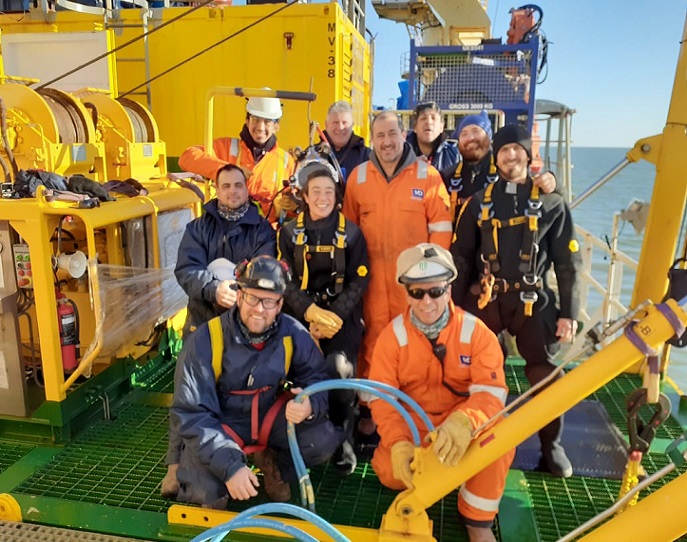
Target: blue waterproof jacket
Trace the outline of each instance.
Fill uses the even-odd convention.
[[[432,166],[439,171],[447,189],[454,174],[458,163],[461,159],[458,151],[457,142],[446,138],[445,134],[441,134],[438,139],[434,141],[434,150],[429,158]],[[421,156],[422,154],[417,141],[417,136],[415,132],[407,132],[406,141],[410,144],[417,156]]]
[[[258,255],[276,256],[276,233],[267,220],[260,215],[256,206],[252,204],[246,213],[239,221],[231,222],[221,217],[218,212],[217,200],[213,199],[204,206],[205,213],[188,224],[180,244],[175,272],[176,279],[189,298],[187,325],[195,327],[224,312],[227,309],[216,304],[216,290],[220,283],[207,268],[212,261],[218,258],[225,258],[237,265],[244,260],[249,260]]]
[[[337,151],[332,145],[332,149],[342,171],[344,177],[344,181],[346,181],[355,167],[368,160],[370,155],[370,149],[365,144],[363,138],[355,134],[352,134],[348,144]],[[329,136],[326,131],[323,131],[329,142]]]
[[[265,341],[263,350],[259,350],[249,343],[238,328],[238,309],[234,307],[220,316],[224,338],[224,349],[221,374],[217,383],[213,369],[209,329],[206,323],[201,325],[185,342],[177,363],[174,398],[171,410],[177,416],[180,423],[180,434],[189,450],[220,480],[225,482],[246,463],[246,457],[239,447],[223,429],[221,424],[228,424],[248,445],[251,432],[251,406],[255,395],[231,395],[230,391],[255,390],[270,387],[259,394],[259,418],[261,422],[287,379],[295,386],[304,388],[314,383],[329,379],[325,360],[307,330],[296,319],[284,314],[277,316],[277,332]],[[314,420],[327,415],[327,392],[310,396]],[[285,337],[290,337],[293,347],[290,368],[285,374]]]

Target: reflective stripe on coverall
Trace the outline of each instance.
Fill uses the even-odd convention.
[[[370,265],[370,283],[363,300],[365,334],[358,366],[358,377],[367,378],[374,344],[380,332],[394,317],[403,312],[407,305],[405,291],[396,280],[396,261],[399,254],[405,249],[422,242],[431,242],[448,249],[451,241],[452,229],[448,194],[438,171],[420,159],[415,159],[389,181],[372,161],[365,162],[355,169],[349,178],[344,199],[343,214],[360,227],[367,242]]]
[[[446,353],[443,363],[435,356],[431,342],[410,322],[410,308],[396,318],[382,332],[375,346],[370,378],[401,390],[417,401],[437,427],[453,412],[461,411],[471,420],[473,428],[477,428],[503,408],[507,394],[503,364],[503,355],[496,336],[478,319],[449,302],[450,317],[447,325],[440,333],[436,344],[446,345]],[[491,522],[495,516],[505,485],[507,473],[514,456],[513,449],[464,483],[459,492],[458,511],[471,524]],[[412,441],[410,430],[397,412],[384,401],[374,400],[369,404],[381,438],[372,460],[372,465],[381,482],[392,489],[405,489],[404,484],[392,476],[390,449],[397,442],[403,440]],[[417,415],[410,412],[424,441],[427,431]]]
[[[283,186],[283,181],[287,179],[293,174],[295,167],[295,162],[289,153],[277,146],[265,154],[256,164],[253,154],[246,144],[238,138],[225,138],[216,138],[213,143],[214,157],[206,153],[203,146],[196,146],[187,148],[179,158],[179,166],[184,170],[200,174],[207,178],[215,180],[217,171],[225,164],[235,164],[250,170],[252,174],[246,183],[250,194],[260,205],[265,217],[269,211],[270,205],[276,194]],[[276,214],[273,208],[269,221],[274,222]]]

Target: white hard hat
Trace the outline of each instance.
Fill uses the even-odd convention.
[[[457,270],[449,251],[438,245],[431,243],[421,243],[402,251],[397,260],[397,271],[396,275],[398,282],[403,284],[412,283],[432,282],[442,280],[453,281],[457,275]]]
[[[236,265],[232,262],[225,258],[218,258],[209,263],[207,269],[219,280],[235,280],[235,273]]]
[[[280,119],[282,115],[282,111],[281,104],[278,98],[268,97],[251,97],[246,104],[246,110],[248,114],[265,119],[276,120]],[[268,87],[264,87],[264,90],[272,90]]]

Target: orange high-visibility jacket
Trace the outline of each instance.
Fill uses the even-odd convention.
[[[475,430],[504,407],[508,391],[503,368],[503,353],[496,337],[481,320],[449,302],[450,320],[438,337],[437,344],[446,346],[446,353],[443,364],[434,353],[431,342],[410,322],[410,308],[397,317],[382,331],[375,346],[369,378],[384,383],[401,390],[417,401],[435,425],[441,424],[449,414],[459,410],[468,416]],[[380,445],[389,448],[401,440],[412,441],[411,433],[403,419],[391,405],[381,400],[373,400],[369,404],[381,438]],[[410,413],[420,429],[424,426],[416,414]]]
[[[438,171],[426,162],[417,158],[411,153],[405,165],[389,182],[375,161],[375,157],[354,169],[347,181],[343,209],[344,215],[360,227],[367,242],[370,265],[370,283],[364,298],[364,317],[366,329],[362,356],[359,360],[358,376],[367,378],[367,370],[375,340],[383,328],[397,315],[403,312],[407,305],[405,292],[396,280],[396,260],[403,250],[422,242],[432,242],[446,248],[450,247],[452,232],[449,196]]]
[[[246,144],[239,138],[228,138],[224,137],[213,140],[214,157],[207,153],[203,146],[195,146],[187,148],[179,158],[179,165],[181,169],[202,175],[207,178],[215,180],[217,171],[225,164],[236,164],[253,172],[248,180],[247,185],[250,194],[261,206],[264,216],[267,216],[272,201],[277,193],[283,186],[283,181],[289,179],[294,172],[295,166],[294,160],[288,152],[276,146],[263,156],[256,165],[253,154]]]

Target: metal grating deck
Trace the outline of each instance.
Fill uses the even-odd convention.
[[[165,512],[170,504],[159,495],[159,485],[165,473],[164,458],[167,447],[168,418],[166,409],[147,406],[126,404],[116,415],[113,421],[100,421],[88,429],[49,462],[16,488],[13,492],[59,498],[67,496],[68,500],[93,503],[156,512]]]
[[[135,539],[118,537],[81,531],[77,531],[53,527],[41,526],[32,524],[11,522],[0,520],[0,541],[5,542],[115,542],[136,542]]]
[[[36,447],[34,445],[22,443],[14,443],[10,441],[0,441],[0,474]]]
[[[629,393],[642,386],[642,378],[638,375],[622,374],[592,394],[587,398],[599,401],[604,405],[611,419],[626,437],[627,435],[627,420],[625,400]],[[524,372],[524,362],[511,363],[510,359],[505,368],[507,384],[512,393],[521,394],[530,387]],[[682,435],[682,430],[679,424],[671,417],[657,429],[656,439],[667,439],[671,441],[676,439]],[[640,411],[639,416],[645,424],[649,422],[650,410]]]
[[[165,472],[164,459],[167,446],[168,413],[166,408],[147,404],[139,399],[135,404],[124,402],[116,407],[113,421],[99,420],[38,470],[25,479],[12,493],[56,498],[67,504],[88,503],[165,514],[171,503],[159,497],[159,484]],[[580,477],[562,480],[538,472],[525,472],[525,483],[509,489],[527,494],[535,505],[532,511],[536,527],[531,539],[545,541],[556,540],[610,505],[617,496],[620,481]],[[331,523],[376,528],[396,493],[381,486],[369,463],[361,462],[353,475],[342,479],[327,464],[312,470],[311,476],[316,495],[318,513]],[[456,493],[454,492],[428,511],[435,524],[434,536],[442,542],[462,542],[468,538],[456,518]],[[641,383],[638,376],[622,376],[594,394],[592,398],[602,401],[619,427],[624,428],[624,397]],[[139,392],[152,397],[173,384],[171,366],[149,372],[150,381],[141,382]],[[0,442],[0,468],[6,468],[36,446]],[[524,367],[516,363],[507,365],[508,386],[515,392],[521,392],[529,387],[524,374]],[[661,454],[648,454],[643,465],[651,474],[668,463],[667,457]],[[265,501],[262,496],[247,503],[232,502],[231,510],[240,511]],[[497,524],[497,538],[509,541],[509,532],[500,532]],[[672,422],[665,436],[679,430],[678,423]],[[299,503],[298,491],[294,485],[292,502]],[[86,538],[83,540],[120,540],[113,538]],[[170,540],[180,540],[180,535],[170,535]],[[29,538],[25,540],[45,540],[50,538]],[[251,539],[246,534],[236,539]],[[674,472],[664,483],[678,475]],[[0,540],[14,540],[1,535]],[[81,540],[73,537],[64,540]]]

